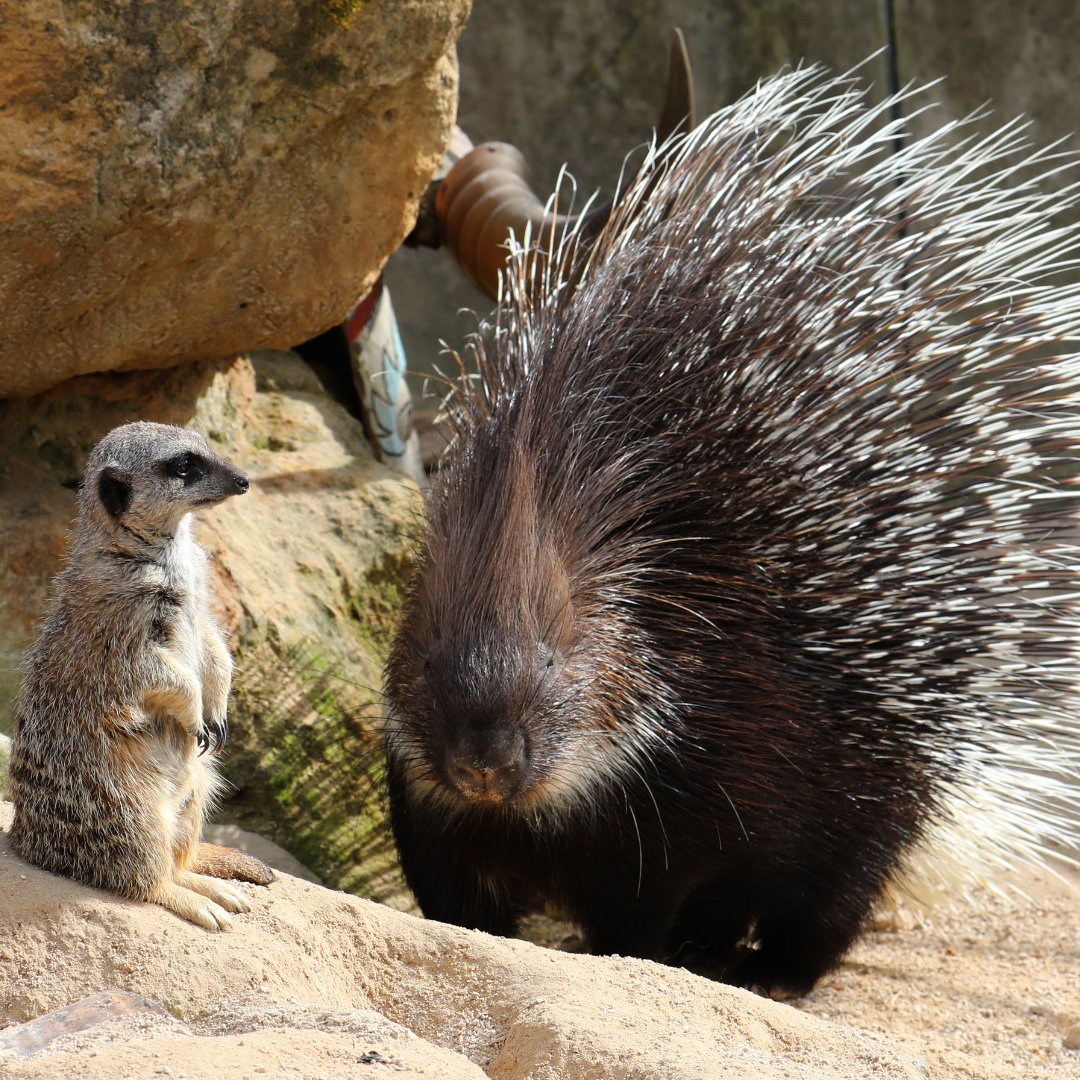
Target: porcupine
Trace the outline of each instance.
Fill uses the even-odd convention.
[[[840,960],[886,887],[936,834],[950,829],[982,857],[1009,864],[1076,835],[1053,807],[1076,775],[1077,707],[1077,359],[1066,343],[1080,333],[1080,288],[1052,277],[1074,261],[1078,230],[1052,221],[1077,195],[1039,191],[1061,155],[1030,149],[1020,121],[980,138],[958,123],[888,153],[901,130],[892,99],[870,106],[855,81],[807,68],[777,76],[691,132],[651,149],[586,257],[571,231],[547,253],[515,249],[494,323],[473,342],[477,370],[448,400],[455,436],[433,481],[419,561],[387,668],[387,755],[391,819],[405,875],[426,916],[509,936],[523,913],[552,901],[582,927],[590,950],[689,963],[776,998],[802,994]]]

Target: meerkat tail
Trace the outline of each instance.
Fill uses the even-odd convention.
[[[201,842],[197,846],[191,868],[195,873],[221,879],[230,879],[243,881],[265,886],[275,880],[276,876],[273,870],[259,859],[237,849]]]

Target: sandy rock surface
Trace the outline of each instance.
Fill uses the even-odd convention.
[[[89,0],[0,0],[0,166],[4,195],[0,209],[0,396],[33,393],[83,372],[166,366],[264,346],[289,347],[340,321],[411,227],[418,200],[448,141],[456,105],[455,41],[468,13],[468,0],[406,0],[382,5],[330,0],[221,2],[94,3]]]
[[[1077,896],[1047,883],[1034,909],[990,901],[935,928],[872,934],[835,976],[798,1007],[771,1002],[681,971],[633,960],[574,955],[435,924],[286,876],[265,889],[243,886],[254,907],[229,934],[212,936],[155,906],[127,903],[31,868],[12,855],[5,837],[11,806],[0,804],[0,1047],[17,1025],[106,989],[135,993],[162,1005],[170,1015],[139,1011],[55,1040],[28,1057],[0,1049],[0,1075],[21,1078],[79,1075],[88,1080],[130,1076],[219,1077],[330,1077],[358,1075],[358,1063],[395,1063],[386,1075],[577,1080],[581,1078],[934,1078],[938,1080],[1076,1076],[1077,1051],[1065,1048],[1070,1026],[1080,1022]]]
[[[170,1016],[147,1011],[110,1018],[86,1030],[61,1036],[22,1060],[0,1048],[0,1076],[40,1080],[69,1076],[104,1077],[163,1076],[233,1080],[256,1077],[331,1080],[353,1077],[365,1066],[381,1067],[384,1074],[408,1080],[483,1080],[484,1072],[461,1055],[423,1040],[370,1009],[317,1009],[294,1004],[265,1006],[237,1003],[211,1012],[191,1026]]]
[[[126,903],[33,869],[15,858],[0,835],[0,1026],[20,1023],[104,989],[131,991],[163,1005],[174,1019],[122,1017],[111,1032],[82,1033],[26,1058],[0,1057],[0,1076],[63,1076],[76,1062],[83,1078],[152,1074],[160,1065],[188,1078],[251,1075],[323,1077],[349,1074],[363,1052],[405,1057],[428,1040],[433,1066],[451,1052],[453,1065],[434,1075],[567,1080],[590,1077],[920,1077],[920,1068],[878,1036],[862,1034],[680,971],[632,960],[571,955],[436,924],[284,876],[268,888],[244,887],[254,906],[231,933],[213,936],[153,906]],[[0,829],[9,821],[10,807],[3,806]]]

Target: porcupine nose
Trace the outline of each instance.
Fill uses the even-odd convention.
[[[471,745],[464,745],[447,750],[444,766],[444,774],[449,785],[468,801],[501,802],[513,798],[521,789],[526,773],[527,758],[525,742],[519,733],[507,733],[499,732],[490,737],[471,741]]]
[[[247,492],[249,488],[249,479],[247,475],[239,472],[232,477],[233,486],[238,494],[242,494]]]

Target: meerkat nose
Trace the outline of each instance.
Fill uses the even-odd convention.
[[[248,490],[249,486],[249,479],[247,475],[240,473],[233,475],[233,483],[237,493],[242,494]]]

